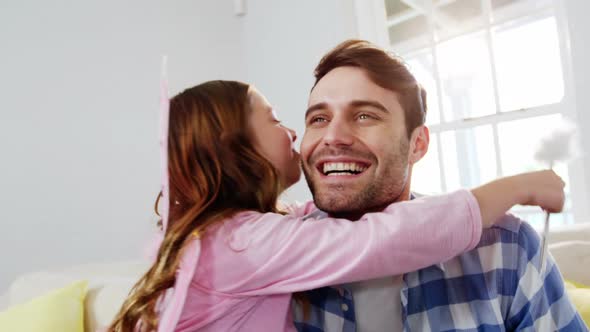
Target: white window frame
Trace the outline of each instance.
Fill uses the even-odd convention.
[[[434,9],[429,0],[402,0],[427,14],[429,25],[430,39],[428,44],[412,44],[412,41],[391,45],[389,38],[388,27],[421,14],[416,10],[409,10],[387,18],[385,0],[355,0],[355,5],[358,31],[359,37],[370,41],[403,56],[429,49],[432,53],[435,83],[439,98],[440,124],[429,125],[430,133],[437,138],[439,168],[442,191],[446,192],[446,186],[441,138],[441,132],[472,128],[483,125],[490,125],[493,131],[497,176],[503,176],[498,130],[498,124],[509,121],[532,118],[545,115],[560,114],[575,122],[578,117],[576,112],[574,83],[569,44],[569,34],[566,11],[562,0],[554,0],[544,6],[539,6],[536,0],[523,1],[511,6],[513,14],[506,14],[500,19],[492,20],[491,0],[480,0],[484,21],[468,26],[452,36],[435,41]],[[564,86],[564,95],[561,102],[501,113],[493,47],[492,29],[504,23],[523,18],[548,16],[548,14],[556,18],[560,48]],[[440,80],[435,45],[458,36],[470,34],[477,31],[485,31],[491,64],[492,80],[496,105],[496,113],[486,116],[445,122],[442,101],[442,85]],[[590,221],[590,208],[585,204],[588,200],[583,160],[580,158],[568,164],[568,172],[570,179],[570,198],[572,202],[571,214],[576,222]],[[454,0],[438,0],[437,3],[448,3]],[[519,212],[527,213],[527,209],[520,209]],[[528,11],[525,15],[523,9]]]

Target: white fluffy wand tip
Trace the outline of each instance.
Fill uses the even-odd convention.
[[[545,137],[541,138],[539,146],[534,156],[536,160],[546,163],[551,166],[556,162],[567,162],[576,157],[579,153],[579,148],[577,142],[578,129],[576,125],[568,121],[565,121],[559,125]]]

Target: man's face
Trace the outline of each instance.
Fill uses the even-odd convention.
[[[406,135],[404,113],[396,93],[382,88],[371,81],[362,69],[352,67],[340,67],[331,71],[320,80],[311,93],[306,114],[306,128],[301,145],[301,153],[303,170],[317,207],[331,214],[353,214],[381,208],[386,205],[399,199],[401,194],[407,191],[409,173],[408,160],[409,141]]]

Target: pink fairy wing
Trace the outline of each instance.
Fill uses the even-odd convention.
[[[168,163],[168,142],[169,120],[169,107],[170,105],[168,88],[167,67],[167,57],[163,55],[162,62],[162,67],[160,87],[160,149],[162,174],[161,177],[161,185],[162,195],[160,213],[162,220],[163,232],[167,230],[170,203],[169,188]]]

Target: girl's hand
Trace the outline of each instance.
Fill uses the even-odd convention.
[[[516,182],[517,188],[522,188],[524,191],[522,200],[519,204],[523,205],[538,206],[551,213],[557,213],[562,211],[563,209],[565,198],[564,190],[565,184],[563,180],[552,170],[545,170],[536,172],[526,173],[514,176]]]
[[[565,199],[564,190],[565,184],[561,178],[552,170],[540,171],[520,174],[499,179],[483,185],[472,190],[473,195],[475,196],[479,204],[483,227],[489,227],[500,220],[503,215],[514,205],[519,205],[539,206],[548,211],[553,213],[562,211]]]

